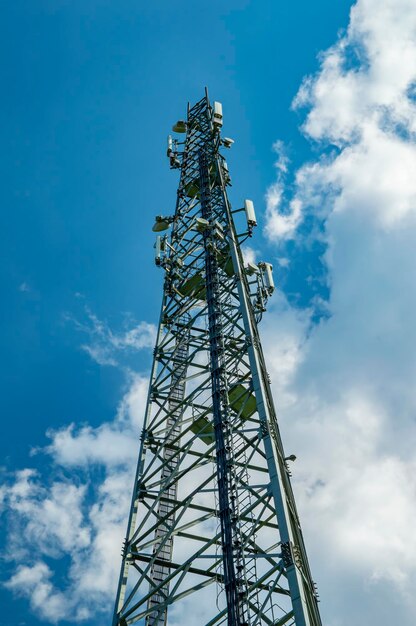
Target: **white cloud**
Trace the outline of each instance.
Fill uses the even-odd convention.
[[[106,365],[116,367],[119,365],[118,361],[112,356],[113,352],[112,346],[96,344],[91,345],[87,344],[83,344],[81,347],[91,358],[95,362],[100,365]]]
[[[268,238],[272,240],[277,237],[285,237],[291,235],[298,225],[301,219],[301,214],[302,204],[299,198],[295,198],[285,205],[284,196],[285,184],[284,186],[285,176],[290,162],[285,150],[283,142],[279,140],[273,144],[273,150],[277,155],[277,159],[274,165],[276,170],[277,181],[269,187],[266,193],[266,222],[265,233]],[[281,208],[285,206],[285,211]]]
[[[83,506],[82,499],[74,497],[75,486],[65,485],[55,482],[50,490],[43,488],[32,490],[31,496],[20,498],[20,508],[10,504],[10,511],[19,524],[19,532],[12,532],[13,539],[9,557],[30,564],[18,566],[16,572],[4,585],[10,590],[29,599],[32,611],[42,619],[54,623],[64,620],[75,622],[96,619],[101,612],[109,613],[115,591],[115,583],[120,563],[120,550],[129,502],[129,494],[125,487],[131,480],[131,468],[110,475],[96,488],[94,505],[87,507]],[[57,559],[66,554],[70,561],[66,576],[66,583],[63,588],[56,578],[55,568],[48,565],[42,558]],[[86,485],[77,489],[84,496]],[[58,503],[53,495],[62,496]],[[18,476],[16,484],[20,484],[21,480]]]
[[[298,312],[286,310],[283,322],[286,332],[284,338],[278,337],[281,346],[290,346],[285,354],[269,354],[273,379],[281,380],[283,434],[289,451],[299,454],[294,470],[302,518],[315,576],[320,584],[324,621],[339,626],[377,624],[388,626],[393,620],[407,626],[415,623],[416,541],[412,530],[416,513],[415,449],[416,369],[414,314],[416,308],[414,246],[416,235],[416,188],[415,101],[408,95],[416,81],[416,4],[407,0],[359,0],[352,9],[349,29],[323,57],[319,73],[305,80],[294,103],[310,107],[303,131],[323,148],[326,155],[301,167],[295,174],[295,191],[289,202],[298,202],[299,212],[279,210],[285,191],[280,173],[270,193],[267,234],[283,254],[286,238],[296,238],[298,246],[308,246],[315,236],[328,243],[325,259],[331,291],[328,304],[330,315],[311,331],[308,322],[300,318]],[[323,224],[323,233],[302,234],[298,227],[311,214]],[[268,332],[275,332],[268,321]]]
[[[374,0],[359,0],[352,9],[348,33],[323,55],[322,65],[318,76],[306,79],[295,101],[295,106],[307,105],[311,107],[304,127],[307,134],[316,139],[327,139],[339,146],[354,139],[368,125],[381,124],[387,129],[394,130],[397,124],[405,124],[407,132],[415,132],[415,105],[407,96],[407,91],[414,81],[416,74],[416,61],[414,53],[415,39],[415,8],[413,0],[388,0],[381,5]],[[357,60],[350,69],[345,69],[351,62],[351,56]]]
[[[267,235],[285,260],[284,240],[296,237],[298,246],[307,245],[297,229],[311,212],[324,226],[323,234],[311,233],[308,238],[320,236],[328,245],[325,261],[330,280],[329,318],[311,328],[309,311],[293,311],[282,296],[278,296],[262,329],[287,451],[299,456],[293,469],[297,497],[314,575],[319,584],[324,622],[330,626],[399,624],[409,626],[415,623],[416,543],[413,530],[416,514],[415,355],[416,265],[414,261],[416,194],[415,102],[409,94],[416,83],[416,6],[413,0],[359,0],[352,9],[349,29],[322,58],[319,74],[305,79],[294,105],[309,107],[303,131],[325,151],[325,156],[302,166],[295,174],[294,195],[287,197],[284,178],[289,164],[281,143],[277,143],[276,181],[267,192]],[[11,537],[16,558],[31,561],[17,568],[7,587],[30,598],[32,609],[48,621],[91,619],[99,607],[111,606],[135,458],[145,398],[145,380],[133,376],[113,422],[94,428],[87,425],[52,432],[48,451],[59,468],[85,471],[79,485],[54,478],[47,489],[32,470],[25,470],[2,492],[15,516]],[[77,324],[90,338],[84,348],[99,363],[117,365],[125,351],[153,346],[154,327],[143,323],[117,334],[90,312],[88,325]],[[45,559],[55,559],[62,553],[71,558],[64,595]],[[88,481],[89,471],[98,465],[105,469],[105,478],[92,486]],[[94,505],[86,510],[85,493],[94,487]]]
[[[120,564],[120,552],[126,524],[135,459],[129,454],[124,460],[125,464],[114,467],[112,458],[107,462],[104,454],[90,454],[81,434],[80,441],[85,457],[71,455],[77,436],[68,445],[69,451],[64,452],[62,444],[59,450],[61,467],[103,465],[107,473],[103,480],[88,481],[78,485],[55,477],[49,484],[45,476],[41,478],[32,470],[20,471],[8,486],[5,501],[9,516],[9,536],[8,549],[4,556],[7,560],[18,563],[16,571],[5,584],[8,589],[28,599],[33,612],[45,621],[55,623],[66,619],[73,623],[96,618],[102,613],[109,614],[113,601],[117,576]],[[66,555],[69,565],[65,565],[58,578],[57,574],[62,568],[60,561]],[[96,445],[91,428],[91,448]],[[93,491],[87,497],[87,489]],[[73,473],[73,480],[78,480]]]
[[[249,263],[255,264],[258,253],[258,251],[247,245],[244,245],[242,249],[243,259],[246,266]]]
[[[22,548],[20,532],[24,533],[24,541],[27,546],[35,544],[46,554],[53,556],[59,556],[61,552],[69,552],[73,549],[83,548],[89,544],[89,534],[88,529],[83,522],[82,506],[85,495],[85,486],[77,486],[68,482],[59,481],[53,482],[48,490],[37,480],[36,473],[30,469],[18,473],[15,481],[10,488],[6,497],[9,510],[15,514],[14,520],[20,520],[14,530],[14,541],[18,543],[18,547]]]
[[[279,182],[269,187],[266,196],[266,212],[267,222],[265,231],[268,238],[271,239],[290,236],[300,223],[302,214],[302,204],[299,199],[295,199],[289,203],[289,212],[281,213],[282,197],[283,189],[282,184]]]
[[[261,326],[261,335],[263,344],[268,354],[267,364],[278,402],[279,409],[282,410],[291,405],[296,398],[291,389],[292,383],[304,357],[303,347],[306,340],[306,333],[309,326],[309,312],[293,311],[281,292],[277,290],[274,294]],[[272,350],[266,348],[273,345]]]
[[[56,590],[50,580],[52,573],[49,567],[44,563],[40,561],[31,566],[19,566],[16,573],[12,577],[5,585],[8,589],[16,592],[19,595],[29,598],[32,611],[38,614],[43,618],[53,623],[56,623],[67,616],[68,610],[68,600],[65,594]]]
[[[284,144],[280,139],[274,142],[272,148],[277,156],[277,158],[274,165],[278,173],[285,174],[287,173],[290,162],[289,158],[287,154],[286,148]]]
[[[28,599],[32,610],[39,618],[52,623],[68,620],[72,623],[94,619],[103,613],[109,614],[113,605],[123,534],[125,530],[133,478],[146,402],[148,379],[120,365],[126,376],[126,389],[117,409],[114,420],[94,428],[88,424],[80,425],[72,424],[59,430],[49,430],[48,435],[51,441],[47,448],[33,450],[37,454],[48,454],[53,463],[49,478],[32,469],[24,469],[8,480],[0,489],[4,508],[8,514],[8,547],[3,557],[17,564],[16,570],[5,586],[15,593]],[[139,325],[131,331],[116,335],[95,317],[94,333],[118,348],[126,347],[136,350],[149,345],[153,328],[146,324]],[[70,480],[62,477],[69,469],[72,475]],[[61,557],[68,557],[62,573]]]
[[[154,324],[150,324],[145,322],[140,322],[135,328],[131,329],[120,335],[112,335],[112,339],[116,348],[124,348],[126,347],[138,349],[147,348],[152,348],[154,345],[156,337],[156,328]]]
[[[131,328],[126,328],[120,332],[114,332],[107,323],[107,322],[99,319],[96,314],[91,311],[89,307],[85,307],[86,321],[82,322],[70,315],[66,315],[66,319],[72,322],[78,330],[88,335],[88,342],[81,345],[82,349],[89,354],[90,357],[100,365],[108,365],[116,367],[120,365],[120,362],[127,351],[154,348],[156,337],[156,325],[145,322],[136,323]],[[129,323],[130,327],[132,323],[130,319]]]
[[[98,595],[105,603],[102,609],[107,611],[112,608],[115,594],[115,586],[121,561],[120,557],[123,534],[126,528],[128,508],[130,500],[134,467],[129,465],[127,470],[110,473],[105,480],[99,487],[97,499],[89,511],[89,522],[92,528],[93,540],[87,559],[79,558],[75,560],[71,570],[71,575],[76,585],[76,591],[75,596],[82,597],[83,591],[87,591],[88,595],[93,598]],[[97,616],[97,607],[91,606],[92,614]]]
[[[110,468],[131,463],[137,458],[138,441],[145,412],[148,378],[131,374],[128,389],[120,402],[115,420],[111,422],[107,422],[95,428],[87,424],[79,427],[72,424],[59,430],[49,430],[48,435],[52,441],[46,450],[54,459],[56,463],[65,467],[86,467],[91,464],[98,463]]]

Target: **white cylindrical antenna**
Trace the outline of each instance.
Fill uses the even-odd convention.
[[[173,140],[171,135],[168,135],[167,142],[167,156],[170,157],[173,151]]]
[[[230,179],[230,177],[228,165],[226,161],[224,159],[222,162],[223,169],[223,173],[224,181],[226,184]]]
[[[215,101],[213,104],[213,115],[212,120],[215,126],[220,127],[221,127],[223,123],[223,119],[222,104],[219,102]]]
[[[155,250],[155,264],[159,266],[161,262],[162,241],[162,236],[158,236],[156,237]]]
[[[273,266],[269,263],[265,262],[264,265],[264,275],[265,285],[270,295],[274,292],[275,288],[274,280],[273,275]]]
[[[247,198],[244,202],[244,207],[246,215],[247,222],[249,226],[256,226],[257,224],[256,218],[253,201],[248,199]]]

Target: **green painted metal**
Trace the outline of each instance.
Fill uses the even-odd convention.
[[[212,422],[207,417],[201,416],[193,420],[191,427],[191,431],[199,437],[202,441],[208,445],[214,444],[215,439],[214,430]]]
[[[257,408],[256,399],[254,394],[242,384],[238,384],[229,389],[228,395],[230,404],[234,411],[243,419],[248,419],[257,412]]]
[[[194,297],[202,300],[206,300],[206,294],[205,281],[202,273],[196,273],[183,282],[178,288],[178,290],[183,296],[190,297]]]

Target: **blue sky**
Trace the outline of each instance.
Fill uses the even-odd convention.
[[[88,512],[99,502],[101,514],[116,506],[107,480],[130,475],[141,402],[154,330],[160,306],[162,275],[153,265],[153,216],[173,211],[177,179],[165,159],[165,140],[173,122],[185,114],[187,101],[199,100],[207,84],[211,97],[224,103],[225,134],[236,139],[228,159],[232,177],[231,202],[253,197],[261,222],[252,245],[257,256],[273,261],[280,288],[264,332],[271,345],[282,346],[269,354],[288,440],[305,453],[297,478],[300,504],[312,544],[312,557],[321,578],[322,609],[328,626],[343,626],[347,607],[356,626],[372,623],[387,625],[398,610],[403,625],[414,623],[415,609],[405,598],[416,570],[412,558],[401,571],[386,571],[381,554],[389,537],[371,531],[394,485],[405,484],[408,491],[397,495],[397,518],[386,517],[385,526],[397,528],[397,547],[406,535],[414,501],[411,483],[414,397],[404,383],[416,367],[410,352],[414,285],[411,237],[415,213],[413,108],[409,90],[416,78],[413,63],[415,11],[410,0],[386,0],[384,9],[374,11],[374,0],[358,0],[350,22],[351,1],[256,1],[151,3],[96,1],[39,0],[4,4],[1,9],[2,124],[2,285],[1,446],[3,482],[14,496],[3,512],[3,582],[11,581],[22,566],[34,566],[49,595],[65,591],[76,600],[77,576],[84,585],[79,563],[88,556],[95,529]],[[40,587],[16,582],[0,589],[1,626],[46,625],[61,617],[75,624],[72,603],[62,612],[42,612],[34,599]],[[63,512],[30,526],[30,511],[48,500],[54,485],[65,485],[67,502],[80,513],[75,554],[62,535],[46,546],[44,539]],[[106,464],[96,446],[107,433],[118,433],[123,431],[132,443],[126,468],[119,460]],[[344,486],[334,458],[322,465],[323,445],[336,447],[349,436],[354,454],[366,443],[363,457],[345,456]],[[362,520],[364,544],[371,552],[358,563],[347,548],[363,503],[374,499],[373,507]],[[89,607],[88,626],[102,625],[112,608],[107,587],[103,597],[93,591],[91,604],[109,605],[104,614]],[[373,462],[362,468],[368,490],[354,489],[358,478],[351,469],[366,458]],[[328,533],[333,561],[315,547]],[[329,487],[311,503],[311,494],[321,479]],[[383,475],[385,491],[374,492],[374,477]],[[26,533],[33,548],[27,553],[19,535]],[[350,503],[336,501],[336,493],[344,489]],[[392,597],[387,607],[379,608],[389,589]],[[30,469],[39,473],[23,476],[15,473]],[[305,432],[314,444],[306,447]]]
[[[64,314],[78,312],[84,301],[100,316],[120,326],[125,312],[149,321],[157,320],[161,279],[153,265],[151,224],[155,214],[173,208],[177,183],[164,158],[166,136],[174,119],[184,115],[187,101],[200,98],[206,83],[213,98],[223,100],[228,134],[237,140],[229,159],[233,175],[232,199],[236,202],[251,196],[261,208],[266,187],[274,178],[272,144],[277,137],[288,143],[292,160],[302,162],[311,149],[298,130],[299,118],[289,107],[304,74],[317,70],[316,54],[332,42],[338,29],[347,26],[349,2],[321,2],[314,6],[300,1],[280,8],[275,2],[243,2],[199,4],[164,2],[150,8],[132,3],[90,2],[77,3],[61,2],[17,3],[3,8],[2,45],[4,174],[6,183],[2,189],[4,214],[2,288],[7,305],[3,309],[4,389],[4,455],[13,457],[12,465],[25,459],[30,446],[40,444],[46,428],[75,419],[101,420],[112,413],[117,397],[119,380],[114,381],[115,372],[93,371],[84,354],[76,350],[79,339],[72,325],[64,323]],[[15,425],[19,434],[19,446],[12,430]]]

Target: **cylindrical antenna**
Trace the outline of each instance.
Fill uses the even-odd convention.
[[[249,226],[256,226],[257,224],[253,201],[248,199],[247,198],[244,202],[244,207],[246,215],[247,222]]]

